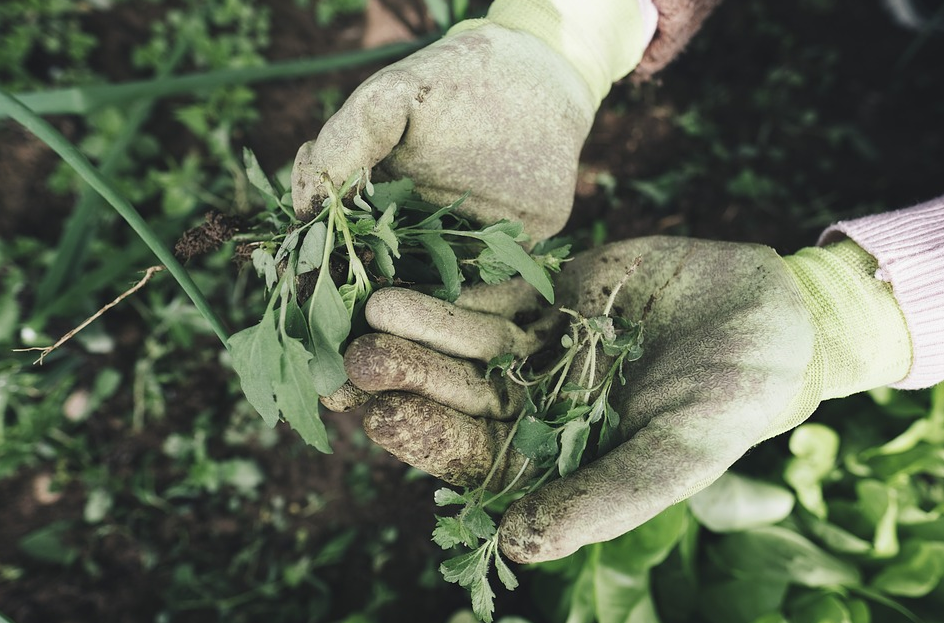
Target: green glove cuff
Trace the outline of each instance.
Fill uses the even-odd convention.
[[[537,37],[562,56],[573,66],[588,85],[597,107],[609,91],[612,83],[630,73],[641,60],[652,36],[645,27],[637,0],[595,0],[591,2],[575,2],[571,0],[496,0],[490,7],[487,18],[460,22],[449,31],[449,35],[491,23],[510,29],[527,32]]]
[[[807,371],[804,391],[784,413],[777,431],[772,431],[770,436],[791,428],[805,419],[822,400],[840,397],[897,382],[907,375],[912,363],[911,340],[904,317],[893,295],[891,285],[875,278],[877,260],[850,239],[820,248],[806,248],[784,259],[798,286],[801,297],[811,316],[816,332],[814,355]]]
[[[767,431],[762,439],[773,437],[793,428],[805,420],[823,400],[840,397],[897,382],[907,375],[913,360],[911,340],[904,317],[893,295],[890,284],[876,279],[877,260],[850,239],[820,248],[804,248],[794,255],[782,258],[796,282],[800,296],[811,317],[816,333],[814,353],[805,374],[803,389],[784,410]]]

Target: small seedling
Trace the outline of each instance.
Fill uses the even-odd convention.
[[[571,309],[560,308],[561,312],[571,317],[570,331],[561,337],[562,356],[549,368],[538,372],[532,370],[527,359],[517,360],[509,354],[497,357],[488,364],[487,375],[496,372],[527,389],[524,404],[489,473],[479,487],[461,492],[446,488],[436,491],[435,500],[438,506],[461,505],[462,509],[453,517],[438,517],[432,539],[444,549],[464,546],[471,550],[443,562],[439,570],[447,581],[456,583],[470,590],[474,614],[487,623],[492,621],[494,593],[487,579],[493,563],[501,583],[510,591],[517,587],[517,580],[498,552],[499,530],[488,511],[501,503],[507,492],[523,495],[535,491],[551,478],[570,474],[593,454],[603,454],[614,446],[620,417],[612,405],[610,395],[614,386],[627,384],[623,366],[642,356],[643,324],[611,314],[616,294],[639,263],[639,258],[613,290],[601,315],[587,318]],[[498,494],[489,494],[490,481],[512,447],[526,459],[512,481]],[[542,474],[529,482],[520,482],[530,465],[545,469]],[[601,354],[612,359],[601,379],[597,378],[598,358]],[[588,452],[588,442],[593,428],[598,430],[596,452]]]
[[[442,208],[421,201],[409,180],[372,185],[365,170],[354,175],[338,189],[331,188],[317,216],[306,223],[295,217],[290,195],[278,182],[267,177],[250,151],[243,153],[249,181],[266,197],[268,210],[261,215],[244,249],[271,295],[260,323],[231,336],[228,343],[245,395],[270,426],[283,418],[311,445],[323,452],[332,451],[318,411],[318,397],[333,393],[347,380],[341,352],[351,336],[352,324],[372,291],[382,286],[440,283],[434,294],[453,302],[467,279],[495,283],[519,274],[553,304],[554,296],[549,271],[558,271],[566,249],[560,248],[538,255],[529,255],[519,244],[528,240],[520,223],[503,221],[478,229],[456,212],[465,196]]]

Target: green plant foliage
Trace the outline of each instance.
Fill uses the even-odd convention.
[[[352,320],[360,311],[372,291],[384,285],[428,281],[431,276],[401,263],[408,249],[415,268],[417,253],[425,250],[442,283],[437,293],[449,301],[456,300],[466,276],[461,267],[482,271],[479,259],[460,262],[460,257],[480,258],[486,251],[503,269],[503,280],[518,273],[552,303],[553,291],[548,272],[558,270],[567,249],[557,248],[539,256],[531,256],[518,244],[526,240],[520,224],[503,221],[477,230],[455,213],[465,197],[443,208],[421,202],[408,179],[374,186],[355,175],[329,197],[315,219],[303,223],[295,219],[290,195],[278,180],[267,178],[251,151],[243,152],[247,179],[263,195],[268,210],[260,216],[251,243],[253,264],[271,298],[260,323],[239,332],[227,341],[246,396],[270,426],[284,418],[307,442],[323,452],[331,452],[326,433],[318,412],[318,397],[334,393],[346,380],[341,351],[351,332]],[[314,286],[306,297],[299,296],[299,278],[314,277]],[[331,269],[337,264],[347,275],[337,283]],[[349,195],[352,206],[343,205]]]
[[[861,400],[858,412],[837,409],[837,416],[802,425],[790,434],[787,454],[780,457],[781,478],[758,479],[731,471],[699,494],[613,542],[586,547],[569,559],[537,565],[540,591],[559,591],[562,599],[550,607],[552,621],[634,620],[664,623],[704,621],[729,623],[915,621],[939,621],[944,573],[944,467],[939,424],[944,406],[944,384],[924,394],[930,400],[922,405],[918,394],[878,391],[872,404]],[[598,610],[603,574],[589,575],[588,568],[598,569],[600,560],[610,561],[612,578],[624,577],[621,595],[627,599],[635,590],[638,610],[609,619]],[[687,508],[688,523],[666,543],[668,549],[653,559],[642,548],[618,545],[635,534],[639,540]],[[540,430],[527,433],[540,440]],[[897,427],[898,435],[886,434]]]

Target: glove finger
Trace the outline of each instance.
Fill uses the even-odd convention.
[[[327,184],[332,183],[337,187],[344,183],[352,174],[361,169],[369,170],[389,154],[400,140],[406,128],[412,105],[419,88],[416,80],[409,73],[388,70],[374,76],[355,90],[338,112],[327,121],[316,139],[303,144],[297,153],[292,172],[292,199],[296,215],[304,220],[314,217],[320,210],[323,199],[328,196]]]
[[[367,392],[398,390],[420,395],[472,416],[508,420],[517,415],[524,401],[524,388],[498,375],[492,380],[486,379],[480,366],[472,362],[453,358],[397,336],[377,333],[360,336],[347,347],[344,360],[346,372],[355,386]]]
[[[544,331],[524,330],[507,318],[468,309],[411,290],[390,287],[378,291],[368,300],[365,311],[367,321],[374,329],[420,343],[432,349],[452,356],[486,362],[499,355],[510,353],[518,357],[524,357],[537,351],[543,345]]]
[[[320,397],[320,402],[328,409],[335,412],[349,412],[362,406],[368,402],[373,394],[355,386],[349,379],[340,388],[330,395]]]
[[[535,289],[520,278],[515,278],[496,284],[479,283],[463,288],[459,297],[454,304],[464,309],[497,316],[511,320],[519,319],[523,315],[532,315],[542,309],[542,299]],[[519,320],[516,324],[525,324]]]
[[[364,427],[369,438],[402,461],[455,485],[473,487],[480,485],[487,476],[511,429],[511,423],[473,417],[419,396],[400,392],[383,392],[368,404]],[[510,478],[514,478],[524,464],[524,457],[513,451],[502,456],[488,487],[492,490],[500,490]]]
[[[500,530],[500,546],[510,559],[523,563],[540,562],[565,557],[584,545],[613,539],[640,525],[675,503],[688,497],[715,480],[752,446],[752,431],[719,429],[716,419],[702,417],[700,422],[693,422],[690,415],[652,421],[624,444],[565,478],[553,482],[515,502],[504,515]]]

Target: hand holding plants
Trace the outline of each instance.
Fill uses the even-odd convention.
[[[584,82],[568,62],[535,37],[491,24],[451,35],[374,75],[358,88],[317,137],[301,147],[296,158],[292,178],[293,205],[299,217],[306,220],[319,212],[331,181],[338,187],[356,171],[376,169],[383,177],[412,179],[424,200],[444,206],[470,191],[458,213],[482,225],[505,219],[522,222],[533,243],[559,232],[568,218],[574,193],[579,152],[591,125],[596,106]]]
[[[367,320],[383,334],[365,336],[351,345],[344,359],[349,377],[363,389],[378,392],[370,404],[365,425],[370,436],[400,458],[454,483],[469,486],[491,477],[488,488],[500,488],[516,479],[519,487],[548,467],[562,475],[510,505],[494,539],[509,558],[526,563],[563,557],[585,544],[613,539],[708,485],[755,444],[798,425],[823,399],[899,380],[907,370],[907,361],[897,358],[877,376],[863,376],[851,360],[872,355],[856,343],[874,341],[891,353],[900,328],[874,314],[865,319],[829,318],[847,294],[861,301],[867,292],[854,290],[860,267],[841,250],[835,252],[852,274],[832,306],[810,302],[830,296],[828,289],[809,295],[829,279],[810,278],[809,257],[783,259],[763,246],[656,237],[627,241],[585,253],[566,266],[557,282],[557,300],[567,313],[548,309],[529,325],[512,322],[538,307],[534,296],[511,282],[485,290],[470,289],[453,305],[394,288],[379,292],[368,305]],[[506,352],[519,361],[562,338],[565,359],[583,334],[573,329],[582,323],[598,340],[571,359],[563,384],[545,385],[538,396],[525,384],[541,375],[526,376],[519,364],[492,359]],[[829,322],[844,322],[860,341],[842,344],[847,360],[836,360],[829,342],[845,335]],[[552,392],[571,405],[571,410],[540,402]],[[637,333],[634,322],[641,321],[641,353],[627,339]],[[501,366],[505,375],[485,369],[469,359]],[[875,280],[869,274],[861,280],[867,291]],[[587,462],[595,447],[608,451]],[[815,248],[814,257],[832,253]],[[515,425],[513,444],[505,443]]]

